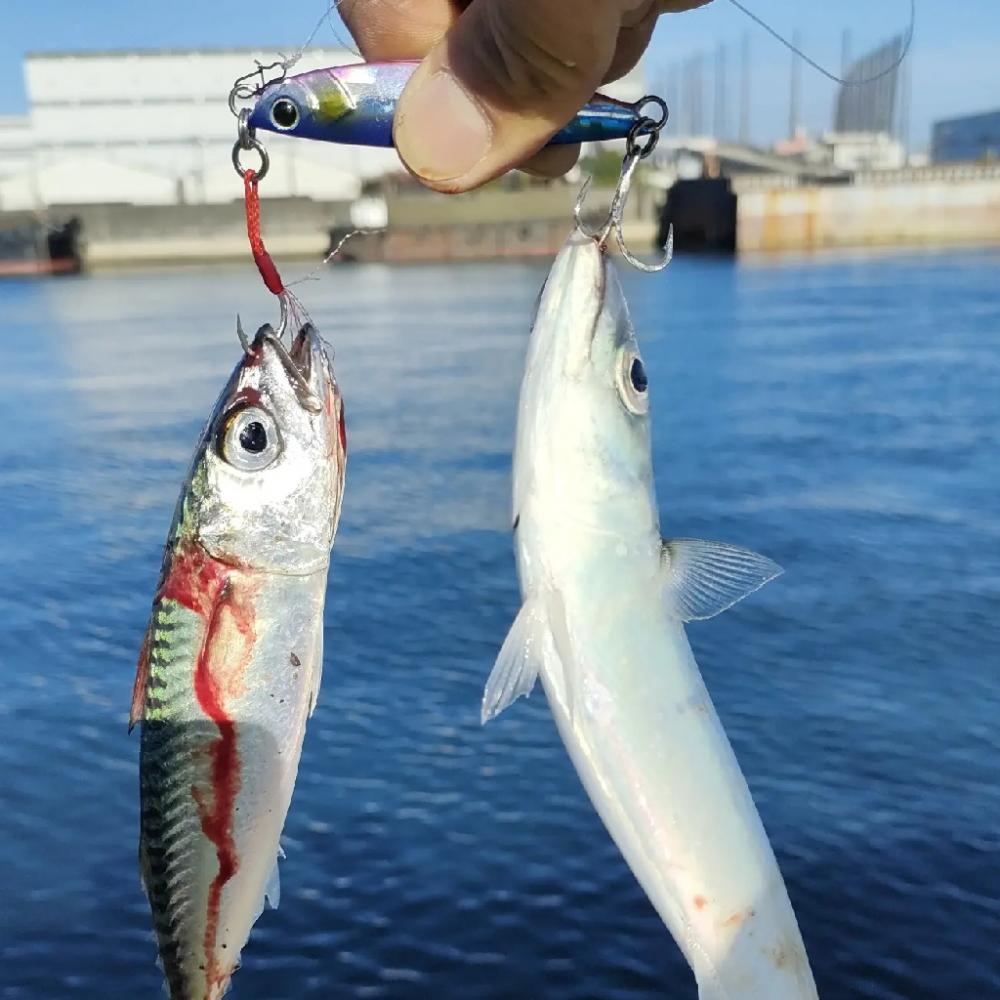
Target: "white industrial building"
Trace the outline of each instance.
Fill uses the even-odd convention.
[[[63,205],[126,203],[142,205],[227,202],[242,197],[242,185],[231,164],[231,149],[236,136],[236,122],[228,109],[227,96],[236,78],[254,69],[254,59],[273,63],[276,54],[248,49],[84,53],[49,53],[28,55],[24,67],[29,109],[25,117],[0,117],[0,210],[38,210]],[[317,143],[270,134],[261,137],[271,154],[271,168],[261,192],[270,197],[301,196],[324,200],[351,200],[359,195],[361,180],[399,167],[394,151]],[[305,53],[293,72],[358,61],[357,56],[347,49],[317,48]]]
[[[33,210],[88,204],[201,204],[227,202],[242,197],[241,183],[230,162],[237,123],[228,110],[227,97],[235,79],[254,69],[256,59],[265,64],[275,61],[276,52],[257,49],[47,53],[30,54],[23,63],[29,108],[26,117],[0,117],[0,211]],[[401,168],[394,151],[314,142],[267,133],[260,136],[271,154],[271,169],[261,190],[265,197],[307,197],[324,201],[353,200],[359,196],[362,180]],[[357,55],[344,48],[310,48],[292,70],[296,72],[359,61]],[[642,96],[642,73],[638,68],[609,90],[616,96],[632,100]]]

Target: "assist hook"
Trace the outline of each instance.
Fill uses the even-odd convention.
[[[283,295],[280,299],[281,305],[281,318],[279,330],[275,330],[267,323],[257,332],[257,338],[271,344],[288,376],[301,405],[311,413],[322,413],[323,406],[322,402],[311,389],[306,379],[284,344],[282,338],[285,326],[288,318],[285,300]],[[252,356],[253,348],[242,326],[241,319],[237,314],[237,335],[246,356]]]

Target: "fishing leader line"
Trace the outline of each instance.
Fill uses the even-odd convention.
[[[914,36],[916,12],[916,0],[909,0],[910,10],[909,20],[900,54],[890,65],[877,73],[857,80],[846,79],[828,70],[750,9],[739,0],[728,0],[731,4],[787,49],[802,59],[808,65],[830,81],[846,86],[858,87],[870,84],[890,74],[900,66],[909,54]],[[284,57],[269,66],[258,65],[258,70],[263,71],[280,66],[285,75],[297,63],[318,34],[324,23],[328,24],[338,44],[362,58],[356,47],[343,39],[332,17],[343,0],[331,0],[304,43],[289,57]]]
[[[289,71],[300,61],[306,51],[312,44],[324,23],[328,23],[339,45],[361,58],[360,52],[353,46],[344,42],[331,16],[339,7],[343,0],[331,0],[303,43],[289,57],[278,51],[279,58],[272,62],[266,64],[254,58],[255,69],[237,79],[234,84],[229,96],[229,108],[234,117],[240,118],[239,102],[250,100],[267,85],[280,82],[287,76]],[[278,71],[278,75],[270,79],[266,75],[273,70]],[[266,165],[258,173],[258,180],[262,179],[263,174],[266,170]],[[250,85],[255,78],[259,78],[259,85]]]
[[[886,68],[870,76],[856,80],[845,79],[828,70],[808,55],[800,48],[786,38],[759,16],[738,0],[728,1],[781,44],[798,56],[812,68],[833,82],[847,86],[863,86],[877,81],[890,74],[902,64],[911,49],[915,27],[916,0],[910,0],[910,15],[901,52],[897,58]],[[329,4],[304,44],[291,59],[282,61],[286,71],[298,62],[306,48],[311,44],[324,22],[329,25],[338,43],[361,58],[360,52],[352,45],[344,40],[331,16],[339,7],[342,0],[333,0]]]
[[[900,54],[888,67],[871,76],[856,80],[844,79],[829,71],[810,57],[801,49],[784,37],[761,18],[737,0],[728,0],[731,4],[752,20],[769,34],[792,52],[804,60],[808,65],[833,82],[848,86],[863,86],[874,82],[888,75],[900,66],[908,54],[912,44],[915,25],[915,14],[916,0],[910,0],[910,19]]]

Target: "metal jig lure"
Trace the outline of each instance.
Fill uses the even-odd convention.
[[[320,141],[379,147],[393,147],[393,124],[396,108],[404,87],[419,63],[414,61],[357,64],[321,69],[292,76],[281,75],[276,81],[263,83],[263,73],[279,64],[258,69],[262,82],[252,93],[255,103],[250,111],[249,124],[252,128]],[[626,138],[642,118],[642,106],[650,99],[629,103],[596,93],[573,119],[553,136],[549,144],[565,144]],[[242,79],[243,88],[237,96],[248,100],[249,81],[256,73]]]

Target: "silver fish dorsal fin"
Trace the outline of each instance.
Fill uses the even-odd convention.
[[[665,603],[668,614],[682,621],[704,620],[723,612],[782,573],[782,568],[770,559],[752,551],[725,543],[691,539],[663,540],[661,558]]]

